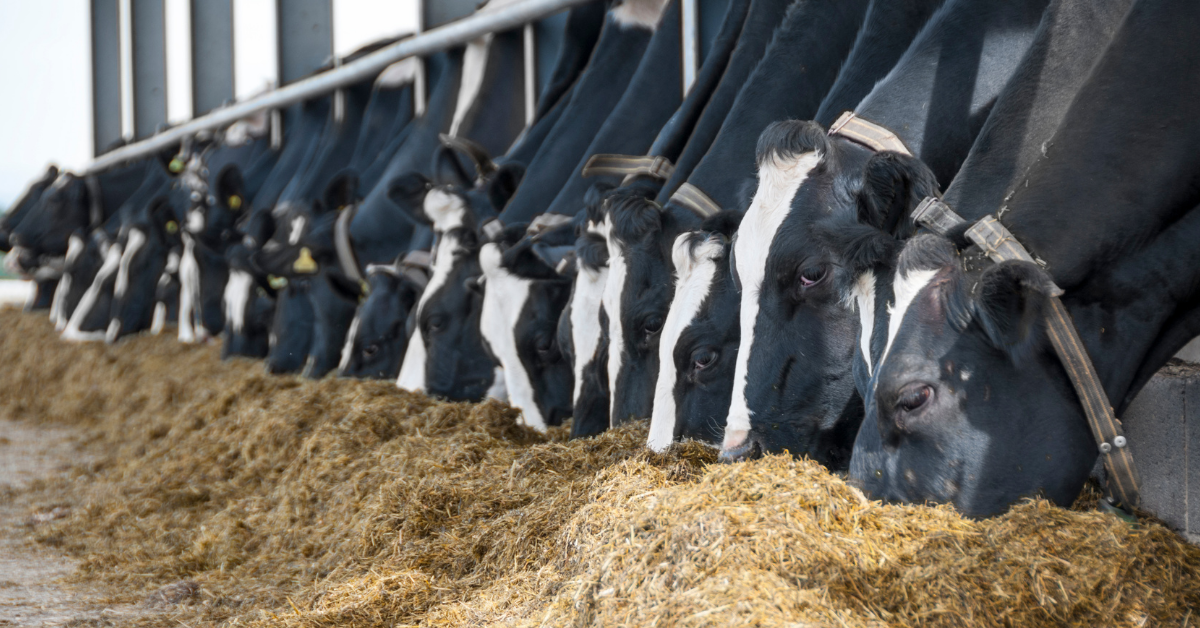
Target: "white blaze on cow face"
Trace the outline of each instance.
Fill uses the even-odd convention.
[[[607,267],[595,269],[588,268],[576,260],[577,269],[570,307],[570,316],[572,343],[574,350],[573,370],[574,374],[573,403],[578,403],[583,383],[585,367],[595,359],[602,335],[601,323],[599,314],[609,271]]]
[[[485,289],[480,320],[480,330],[493,355],[500,363],[511,404],[522,411],[523,424],[542,432],[546,430],[546,422],[536,402],[530,375],[521,360],[517,346],[516,329],[530,292],[531,281],[508,272],[501,264],[502,252],[498,244],[488,243],[480,249],[480,262],[485,278]]]
[[[155,305],[150,331],[151,335],[159,335],[165,327],[168,311],[167,306],[164,302],[158,301]]]
[[[895,303],[888,306],[888,334],[885,348],[880,360],[881,367],[886,359],[906,313],[915,298],[929,283],[937,273],[937,270],[916,270],[897,277],[894,284]]]
[[[235,334],[242,333],[245,327],[245,316],[253,289],[254,280],[251,274],[242,270],[231,269],[225,288],[223,299],[226,320],[230,327],[230,331]]]
[[[683,233],[676,238],[673,247],[672,258],[676,273],[676,289],[663,328],[659,348],[659,370],[647,444],[652,451],[661,452],[673,443],[677,418],[677,406],[674,393],[679,378],[673,354],[680,337],[699,313],[704,302],[711,292],[718,268],[718,260],[723,256],[724,246],[719,238],[711,238],[700,244],[693,250],[691,246],[692,233]]]
[[[653,31],[655,30],[668,3],[668,0],[624,0],[621,5],[613,11],[613,16],[618,24],[628,27],[636,27]]]
[[[56,331],[62,332],[68,324],[68,317],[66,311],[66,299],[71,288],[72,278],[71,270],[87,246],[82,237],[73,233],[68,240],[68,248],[64,264],[65,270],[57,288],[52,303],[50,318],[54,322]],[[10,257],[15,260],[20,253],[10,253]]]
[[[188,211],[187,218],[186,228],[190,233],[199,234],[205,229],[205,218],[203,210],[196,208]]]
[[[114,294],[117,299],[122,298],[128,289],[130,268],[134,259],[147,240],[145,233],[135,228],[130,230],[123,253],[120,260],[114,288]]]
[[[103,340],[106,336],[106,332],[102,331],[92,332],[83,332],[81,327],[91,311],[96,305],[101,295],[104,283],[116,273],[120,264],[122,249],[119,244],[111,244],[105,254],[104,261],[94,280],[82,297],[62,334],[63,339],[71,341],[86,341]]]
[[[859,312],[860,322],[860,350],[866,365],[868,377],[873,374],[871,347],[871,339],[874,329],[874,323],[876,296],[876,279],[873,271],[867,271],[858,277],[852,289],[852,295]]]
[[[178,335],[179,341],[188,344],[194,343],[201,339],[200,323],[195,316],[195,308],[199,305],[200,293],[200,272],[198,263],[195,256],[195,244],[191,237],[184,234],[184,250],[180,260],[179,271],[180,290],[179,294]]]
[[[766,271],[769,251],[777,233],[791,210],[791,200],[812,169],[820,163],[821,155],[815,151],[791,155],[768,154],[759,166],[758,178],[759,184],[754,198],[740,225],[734,247],[734,260],[742,289],[740,309],[741,340],[735,365],[734,386],[728,415],[723,447],[727,449],[740,446],[750,433],[750,412],[745,394],[747,383],[749,356],[755,340],[754,332],[759,309],[759,298]]]
[[[423,202],[423,211],[431,222],[436,233],[443,234],[464,225],[466,214],[466,206],[463,198],[443,188],[435,188],[428,191]]]
[[[339,362],[338,370],[340,374],[344,374],[348,369],[353,352],[354,343],[360,326],[361,306],[352,321],[348,331]]]
[[[291,245],[297,245],[303,235],[306,222],[306,218],[303,216],[297,216],[291,220],[288,243]]]
[[[609,327],[609,352],[607,368],[609,380],[610,396],[610,428],[613,424],[612,413],[617,407],[615,396],[617,380],[622,364],[624,345],[621,311],[621,303],[627,271],[627,264],[620,244],[612,234],[612,216],[606,216],[602,231],[606,238],[609,255],[608,265],[609,271],[602,298],[602,304],[608,315]]]
[[[423,310],[429,299],[446,284],[453,270],[455,255],[460,246],[456,236],[446,234],[438,238],[434,248],[434,260],[432,265],[430,279],[417,304],[416,315],[417,324],[408,345],[397,381],[398,387],[416,392],[423,392],[425,388],[425,372],[427,353],[419,321]]]

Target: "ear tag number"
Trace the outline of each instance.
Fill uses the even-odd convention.
[[[311,250],[307,247],[302,247],[299,252],[299,255],[293,265],[293,270],[298,273],[303,274],[315,274],[318,269],[318,265],[311,255]]]

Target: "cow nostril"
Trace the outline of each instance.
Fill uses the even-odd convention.
[[[719,455],[719,461],[725,463],[729,463],[745,461],[756,459],[762,456],[762,450],[760,444],[754,439],[746,437],[737,445],[723,447]]]

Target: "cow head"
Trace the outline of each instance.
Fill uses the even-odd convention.
[[[64,172],[46,189],[36,211],[29,211],[20,222],[11,229],[8,239],[11,245],[29,252],[33,256],[63,256],[67,254],[68,238],[74,233],[87,230],[92,221],[91,212],[92,195],[84,179],[73,174]]]
[[[719,446],[732,391],[734,368],[740,338],[738,322],[738,294],[729,266],[730,239],[736,230],[742,214],[725,210],[706,220],[699,230],[686,232],[676,238],[672,256],[676,277],[675,293],[665,322],[659,348],[659,369],[648,446],[660,452],[677,439],[689,438]]]
[[[334,243],[334,229],[339,213],[347,210],[357,203],[357,177],[352,173],[343,171],[330,182],[322,198],[310,201],[284,202],[274,209],[274,233],[254,256],[255,265],[268,274],[292,278],[314,276],[320,272],[337,268],[337,255]],[[359,286],[350,284],[347,289],[357,294]],[[342,283],[349,281],[342,276]]]
[[[607,370],[610,389],[610,422],[614,427],[630,420],[650,418],[659,366],[659,342],[674,290],[674,278],[671,257],[677,235],[700,225],[700,218],[687,209],[662,208],[646,196],[643,190],[620,188],[606,198],[605,230],[609,257],[609,272],[602,301],[609,320],[609,352]]]
[[[795,455],[806,455],[834,469],[846,466],[862,415],[862,402],[856,392],[854,374],[861,315],[869,319],[874,310],[859,304],[864,275],[888,258],[890,234],[920,199],[937,191],[933,175],[917,160],[894,153],[877,153],[840,139],[830,140],[819,124],[791,121],[771,124],[760,137],[757,154],[759,185],[733,244],[733,265],[741,290],[739,313],[741,334],[722,454],[728,461],[786,449]]]
[[[271,325],[275,311],[276,291],[268,283],[264,283],[263,276],[251,263],[251,252],[243,243],[231,245],[225,252],[225,258],[229,268],[229,276],[223,296],[226,324],[222,355],[223,359],[233,356],[264,357],[268,354]]]
[[[43,195],[59,177],[59,169],[51,164],[41,178],[33,182],[27,190],[13,203],[0,221],[0,251],[8,252],[13,248],[9,236],[12,231],[40,202]]]
[[[563,270],[573,278],[571,297],[560,319],[558,331],[559,345],[571,364],[573,373],[573,407],[572,438],[595,435],[609,428],[609,393],[607,369],[608,355],[608,322],[602,302],[608,275],[608,250],[604,230],[604,196],[612,187],[598,183],[590,188],[585,196],[585,207],[582,224],[578,226],[574,268],[567,267]]]
[[[394,379],[398,376],[408,343],[410,314],[429,281],[428,266],[401,260],[389,265],[369,265],[367,269],[368,295],[360,305],[348,333],[339,368],[340,376],[374,379]]]
[[[887,342],[866,398],[867,415],[856,441],[850,471],[852,480],[877,499],[917,502],[948,502],[974,517],[997,514],[1022,497],[1039,493],[1064,506],[1076,498],[1096,459],[1097,450],[1076,395],[1047,340],[1042,321],[1056,288],[1048,274],[1035,264],[1017,261],[991,265],[976,247],[961,253],[947,239],[925,234],[908,241],[901,253],[895,281],[895,301],[887,328]]]
[[[168,196],[159,196],[122,227],[119,239],[121,254],[115,278],[110,318],[105,339],[110,344],[125,336],[152,328],[157,300],[158,285],[166,271],[171,251],[178,253],[181,243],[177,216]]]
[[[558,323],[570,297],[571,281],[561,276],[557,270],[565,252],[573,247],[575,225],[565,217],[559,217],[558,224],[543,232],[529,233],[511,244],[503,240],[486,244],[480,250],[484,292],[481,320],[481,332],[487,348],[503,370],[510,404],[521,409],[524,424],[542,431],[549,425],[559,425],[572,411],[572,370],[558,343]]]

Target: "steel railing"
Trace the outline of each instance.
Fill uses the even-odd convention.
[[[202,131],[219,128],[260,112],[280,108],[330,92],[347,85],[372,78],[388,66],[407,57],[427,55],[470,42],[488,33],[508,30],[542,18],[562,10],[597,0],[523,0],[511,5],[491,10],[484,9],[460,20],[433,29],[403,40],[351,62],[244,101],[226,106],[140,141],[115,149],[96,158],[84,169],[84,174],[91,174],[118,164],[155,153]]]

